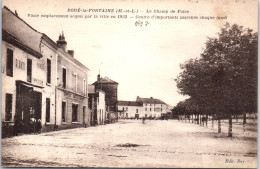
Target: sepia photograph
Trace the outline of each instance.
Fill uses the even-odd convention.
[[[102,0],[76,0],[72,1],[62,0],[2,0],[1,83],[1,120],[1,167],[6,168],[257,168],[258,148],[258,99],[258,0]]]

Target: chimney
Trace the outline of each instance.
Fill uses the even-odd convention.
[[[57,39],[57,43],[58,47],[64,49],[66,51],[67,46],[67,42],[65,41],[65,37],[63,31],[62,32],[61,36],[60,34],[58,41]]]
[[[150,99],[153,99],[153,97],[150,97]]]
[[[100,74],[98,74],[97,77],[97,81],[101,80],[100,79]]]
[[[73,58],[74,56],[74,50],[68,50],[68,52]]]

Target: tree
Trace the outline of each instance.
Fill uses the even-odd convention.
[[[248,112],[256,112],[257,104],[257,34],[251,29],[245,29],[241,26],[235,24],[231,26],[229,23],[226,23],[221,30],[217,37],[208,39],[206,43],[206,47],[199,58],[189,60],[180,66],[183,70],[177,78],[177,86],[181,94],[188,95],[195,100],[196,104],[199,106],[200,110],[208,113],[210,111],[217,114],[218,120],[218,132],[221,132],[220,119],[221,118],[228,116],[229,120],[229,128],[228,135],[232,137],[232,115]]]

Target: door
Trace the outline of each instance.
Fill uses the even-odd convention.
[[[139,114],[135,114],[135,118],[139,119]]]

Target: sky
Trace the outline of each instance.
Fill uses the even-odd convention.
[[[179,95],[175,80],[181,71],[180,65],[189,59],[199,57],[205,46],[205,43],[208,37],[216,37],[221,28],[225,22],[234,23],[251,28],[257,32],[258,20],[258,0],[164,0],[160,1],[152,0],[105,0],[101,1],[93,0],[76,0],[72,1],[64,0],[57,0],[53,1],[49,0],[4,0],[1,6],[7,6],[12,12],[16,10],[19,16],[36,30],[47,35],[55,42],[58,38],[59,34],[63,31],[67,42],[67,49],[75,52],[74,57],[90,69],[89,76],[89,85],[96,81],[99,71],[102,77],[106,76],[119,83],[118,88],[118,100],[125,100],[134,101],[137,96],[142,97],[152,97],[160,99],[173,107],[179,102],[189,97]],[[128,19],[118,18],[108,18],[104,19],[100,18],[93,18],[93,15],[118,15],[117,13],[79,12],[67,12],[71,9],[130,9],[138,10],[138,13],[132,14],[128,14]],[[227,17],[227,19],[219,20],[209,20],[205,19],[191,20],[170,19],[166,20],[152,19],[139,19],[135,17],[138,16],[151,16],[155,15],[164,16],[215,16]],[[65,18],[53,18],[31,17],[27,14],[51,15],[92,15],[92,18],[85,19]],[[136,21],[150,22],[147,26],[135,26]],[[168,10],[168,14],[162,13],[153,13],[157,10]],[[189,13],[177,13],[178,10],[182,10],[189,11]],[[176,13],[169,13],[172,9]],[[151,13],[146,13],[147,10],[151,10]]]

